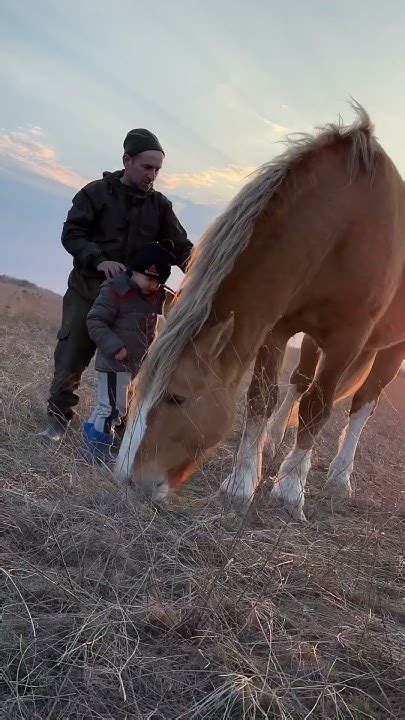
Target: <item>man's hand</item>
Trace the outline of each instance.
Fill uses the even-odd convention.
[[[126,347],[122,347],[115,355],[114,358],[118,361],[123,361],[127,356],[127,351]]]
[[[125,266],[121,263],[113,261],[103,261],[97,266],[97,270],[103,272],[107,278],[113,278],[117,275],[122,271],[126,269]]]

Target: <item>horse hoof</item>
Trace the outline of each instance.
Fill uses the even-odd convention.
[[[331,498],[344,499],[349,500],[352,496],[352,490],[350,480],[350,473],[343,471],[333,470],[328,473],[327,483],[325,488],[327,497]]]
[[[302,522],[306,522],[307,520],[303,509],[304,505],[301,498],[294,502],[285,498],[280,491],[278,483],[276,483],[273,488],[270,495],[272,501],[277,508],[283,512],[290,518],[296,521]]]
[[[229,492],[225,481],[221,486],[219,490],[219,496],[222,500],[223,504],[228,508],[233,510],[239,514],[245,514],[249,509],[253,499],[253,496],[247,497],[241,494]]]
[[[332,483],[328,483],[325,488],[326,492],[326,496],[330,499],[343,500],[350,500],[352,497],[352,492],[351,488],[344,485],[339,485]]]
[[[293,505],[290,507],[287,506],[287,511],[293,520],[300,522],[306,523],[307,519],[304,512],[302,508],[299,508]]]
[[[289,518],[294,521],[299,522],[306,523],[307,519],[304,512],[302,507],[296,504],[290,503],[284,503],[283,506]]]
[[[219,493],[225,503],[239,512],[246,512],[249,508],[252,502],[255,493],[249,495],[244,492],[240,482],[235,488],[235,482],[232,482],[232,478],[228,477],[220,486]]]

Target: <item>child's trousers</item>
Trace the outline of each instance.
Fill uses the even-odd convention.
[[[98,400],[97,405],[87,422],[94,425],[94,429],[98,432],[106,434],[113,434],[115,426],[120,424],[122,419],[127,414],[129,388],[133,375],[129,372],[102,372],[98,371]]]

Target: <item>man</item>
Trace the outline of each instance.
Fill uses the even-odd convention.
[[[61,440],[75,414],[74,408],[79,400],[76,392],[79,387],[82,374],[89,364],[95,352],[95,345],[88,335],[86,318],[104,280],[115,276],[131,264],[137,252],[145,243],[172,241],[176,263],[184,272],[193,246],[173,211],[171,202],[162,194],[153,189],[153,184],[162,166],[165,155],[158,138],[147,129],[135,129],[128,132],[124,142],[123,171],[104,173],[102,179],[89,183],[75,196],[62,231],[62,245],[74,257],[73,268],[68,281],[68,289],[64,297],[62,321],[57,337],[58,341],[55,351],[55,369],[48,402],[48,423],[41,435],[55,441]]]

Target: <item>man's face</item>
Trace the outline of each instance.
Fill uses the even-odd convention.
[[[163,153],[159,151],[151,150],[136,155],[132,157],[126,154],[123,156],[123,162],[125,169],[125,181],[142,192],[146,192],[151,189],[156,178],[162,166],[164,157]]]

